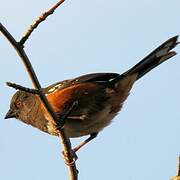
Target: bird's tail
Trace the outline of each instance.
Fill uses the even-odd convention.
[[[114,79],[113,79],[111,83],[114,84],[125,77],[126,77],[133,74],[137,74],[136,80],[140,78],[157,66],[164,62],[170,58],[176,55],[177,53],[174,51],[170,51],[178,44],[179,44],[178,40],[178,36],[174,36],[165,42],[157,48],[147,56],[134,66],[130,69],[124,73],[120,75]]]

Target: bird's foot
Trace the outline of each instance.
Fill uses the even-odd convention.
[[[63,150],[62,152],[64,160],[66,165],[71,166],[73,166],[75,161],[79,158],[78,157],[74,150],[72,148],[69,155],[67,152],[66,154]]]

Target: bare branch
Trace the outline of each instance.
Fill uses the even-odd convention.
[[[59,2],[54,5],[48,10],[45,12],[34,21],[34,22],[28,29],[24,34],[20,41],[18,42],[22,45],[25,44],[25,43],[30,36],[31,34],[37,27],[41,22],[45,21],[48,16],[54,13],[54,11],[66,0],[60,0]]]
[[[37,77],[30,62],[28,57],[25,52],[22,45],[16,41],[13,37],[4,26],[0,23],[0,30],[4,36],[5,36],[15,49],[20,57],[22,61],[25,66],[28,73],[35,88],[35,89],[39,90],[39,96],[50,115],[59,126],[59,137],[62,138],[64,153],[68,155],[66,158],[67,163],[71,165],[69,166],[68,167],[69,175],[71,180],[77,180],[78,178],[78,171],[77,171],[75,162],[71,152],[72,152],[72,150],[69,138],[66,136],[64,131],[62,128],[63,124],[59,125],[59,120],[56,114],[55,114],[46,97],[41,89],[42,89]]]
[[[68,170],[69,174],[70,180],[78,180],[78,170],[77,170],[75,161],[76,159],[75,154],[72,154],[72,152],[71,148],[68,147],[67,144],[71,144],[69,138],[63,138],[66,137],[64,130],[63,132],[62,130],[59,134],[59,136],[61,143],[63,146],[63,154],[65,162],[65,163],[68,167],[69,171]]]
[[[170,180],[180,180],[180,157],[179,155],[178,162],[177,175],[173,177],[170,178]]]
[[[22,86],[14,83],[8,82],[6,82],[6,85],[10,87],[15,88],[17,91],[17,89],[23,91],[34,94],[39,94],[39,90],[35,89],[32,89],[25,87]]]
[[[180,157],[179,155],[178,162],[178,167],[177,172],[177,176],[180,176]]]
[[[25,66],[26,69],[31,79],[31,82],[32,80],[34,87],[36,84],[37,88],[37,89],[41,89],[41,87],[35,73],[29,60],[26,54],[23,49],[23,45],[20,45],[8,31],[0,22],[0,30],[2,33],[8,40],[17,52]],[[28,60],[26,61],[22,60],[24,59]]]

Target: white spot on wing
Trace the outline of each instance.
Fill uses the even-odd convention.
[[[170,52],[166,55],[161,58],[159,62],[160,62],[164,61],[177,54],[177,53],[173,51],[171,52]]]
[[[164,56],[167,55],[169,51],[172,47],[174,43],[174,41],[169,41],[169,42],[165,44],[163,48],[156,53],[156,57]]]
[[[56,91],[63,85],[60,83],[56,85],[47,91],[49,92],[47,93],[51,93]]]
[[[157,58],[163,56],[167,55],[169,50],[169,47],[166,47],[162,49],[156,53],[156,56]]]

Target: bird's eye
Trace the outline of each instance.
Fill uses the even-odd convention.
[[[21,102],[19,101],[17,102],[15,103],[17,104],[15,104],[18,109],[21,105]]]

